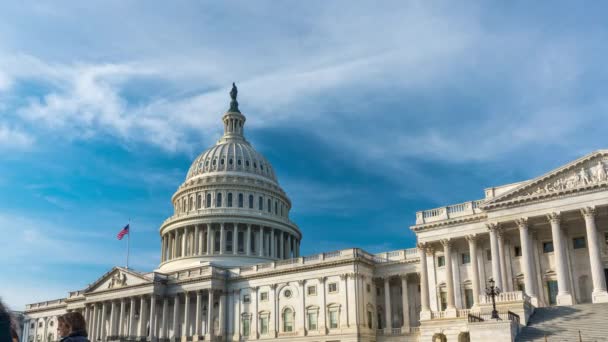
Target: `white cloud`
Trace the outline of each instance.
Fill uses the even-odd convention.
[[[29,134],[16,128],[12,128],[0,122],[0,148],[5,150],[14,149],[20,150],[30,148],[34,143],[35,139]]]

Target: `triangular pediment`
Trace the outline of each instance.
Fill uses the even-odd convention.
[[[530,201],[538,200],[571,193],[576,193],[594,190],[608,186],[608,150],[601,150],[592,153],[536,178],[526,182],[503,194],[483,203],[482,209],[490,209],[507,205]]]
[[[132,270],[120,267],[114,267],[114,268],[102,276],[96,281],[87,287],[84,292],[87,293],[91,293],[134,286],[152,282],[153,281],[142,274]]]

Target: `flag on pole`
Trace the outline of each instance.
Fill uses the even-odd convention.
[[[117,239],[121,241],[124,236],[125,235],[129,233],[129,224],[127,224],[117,235]]]

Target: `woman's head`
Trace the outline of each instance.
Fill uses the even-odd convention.
[[[58,331],[61,336],[66,336],[73,332],[77,331],[81,332],[86,335],[86,325],[84,317],[78,312],[69,312],[65,314],[58,317]]]

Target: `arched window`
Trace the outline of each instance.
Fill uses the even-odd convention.
[[[228,252],[232,252],[233,242],[233,232],[229,230],[226,233],[226,251]]]
[[[283,332],[293,332],[293,325],[294,317],[293,310],[289,308],[286,308],[283,312]]]
[[[193,208],[193,202],[192,197],[189,197],[188,204],[188,209],[190,212]]]
[[[233,197],[232,193],[228,193],[227,200],[227,205],[228,207],[232,207],[232,197]]]
[[[205,207],[209,208],[210,206],[211,208],[211,195],[212,194],[208,193],[207,192],[206,199]]]
[[[278,204],[279,203],[275,202],[275,215],[278,215]]]
[[[270,214],[271,210],[272,205],[271,207],[271,201],[269,198],[267,201],[267,209]]]
[[[238,206],[239,208],[243,208],[243,194],[241,193],[239,193],[238,198]]]
[[[259,207],[259,210],[263,210],[263,199],[260,195],[258,203]]]
[[[197,197],[197,206],[196,204],[197,209],[200,209],[202,204],[202,196],[199,194]]]
[[[249,195],[249,208],[252,209],[253,209],[254,205],[254,197],[253,195]]]
[[[221,193],[217,193],[216,198],[216,207],[221,207],[222,205],[222,195]]]

